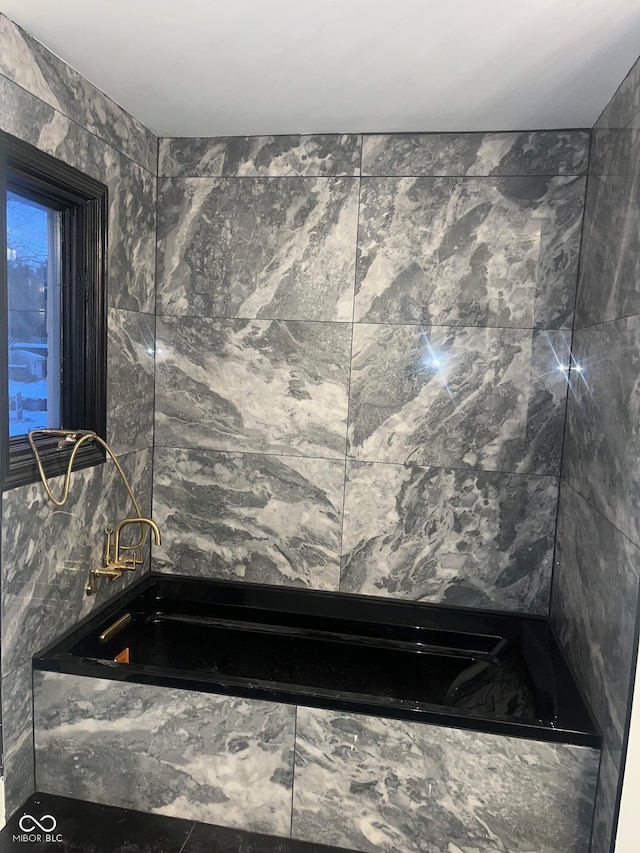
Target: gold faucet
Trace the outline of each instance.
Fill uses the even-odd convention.
[[[129,525],[136,524],[149,526],[153,532],[156,546],[161,544],[161,535],[158,525],[150,518],[140,516],[122,519],[116,526],[114,531],[110,528],[105,528],[105,545],[103,557],[103,565],[99,568],[91,570],[89,582],[86,587],[87,596],[94,592],[93,578],[106,577],[113,581],[121,577],[125,571],[135,571],[137,566],[143,564],[142,549],[146,537],[142,534],[139,542],[132,546],[120,545],[120,539],[123,528]],[[124,556],[121,551],[133,551],[132,556]]]
[[[136,557],[135,551],[141,548],[144,543],[144,537],[142,537],[142,544],[134,546],[120,546],[120,540],[121,532],[124,527],[133,524],[148,525],[153,530],[155,545],[161,545],[161,534],[158,525],[151,518],[143,517],[135,517],[133,518],[126,518],[118,523],[113,533],[113,544],[112,548],[113,556],[112,564],[122,564],[126,566],[131,566],[134,570],[136,565],[142,563],[144,559]],[[134,556],[130,558],[122,557],[120,552],[121,547],[125,550],[134,550]]]

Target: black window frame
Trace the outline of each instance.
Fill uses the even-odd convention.
[[[106,290],[108,191],[104,184],[28,144],[0,131],[0,254],[0,390],[0,479],[2,491],[39,480],[37,467],[26,435],[9,437],[8,350],[8,285],[6,203],[8,189],[60,210],[61,306],[61,427],[73,429],[91,429],[104,438],[106,430],[106,361],[107,339]],[[66,471],[72,446],[68,444],[61,447],[56,439],[41,437],[37,442],[47,476],[56,476]],[[74,461],[74,471],[104,462],[106,452],[99,446],[89,441],[80,448]]]

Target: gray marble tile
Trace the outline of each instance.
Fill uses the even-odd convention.
[[[602,752],[602,757],[598,782],[591,847],[589,853],[610,853],[612,838],[614,831],[614,823],[619,775],[618,767],[606,748]]]
[[[558,490],[557,478],[370,463],[349,462],[345,498],[341,592],[389,596],[473,607],[484,607],[542,614],[548,613]]]
[[[640,279],[640,133],[632,147],[629,165],[614,162],[608,166],[609,174],[590,176],[587,197],[584,230],[583,251],[576,309],[576,324],[578,328],[640,313],[640,289],[637,284]]]
[[[587,853],[599,757],[596,750],[380,718],[304,708],[298,709],[292,837],[308,840],[315,839],[365,852],[442,853],[502,851],[512,853]]]
[[[635,117],[640,110],[640,58],[632,67],[605,108],[595,124],[595,129],[608,128],[623,128]]]
[[[204,822],[281,835],[289,833],[292,795],[295,707],[249,699],[37,671],[34,675],[34,701],[37,787],[40,791]]]
[[[5,16],[0,15],[0,73],[128,156],[155,175],[157,162],[157,139],[152,133],[74,69],[18,27]]]
[[[365,135],[363,139],[363,158],[362,171],[364,175],[391,176],[478,176],[501,175],[578,175],[586,173],[588,161],[589,131],[576,130],[572,131],[548,131],[481,133],[446,133]]]
[[[20,487],[4,493],[2,518],[2,671],[5,676],[30,658],[33,654],[136,579],[144,567],[114,583],[100,582],[97,595],[87,597],[84,592],[89,569],[101,564],[104,541],[103,529],[132,513],[129,499],[112,462],[73,473],[69,501],[60,510],[48,501],[41,484]],[[120,458],[144,514],[150,512],[151,482],[151,450],[140,450]],[[50,483],[55,495],[60,495],[63,478],[56,478]]]
[[[160,138],[159,143],[159,175],[182,177],[301,176],[356,176],[360,175],[361,137],[354,134],[337,135],[305,135],[259,136],[205,138]]]
[[[165,179],[160,183],[158,229],[158,313],[202,316],[347,321],[352,320],[358,204],[358,180],[351,178],[250,179]]]
[[[600,175],[606,172],[605,165],[613,155],[612,150],[615,146],[619,147],[625,144],[624,139],[629,137],[626,131],[616,129],[600,128],[594,127],[591,132],[591,137],[589,171],[589,175]]]
[[[5,813],[7,817],[13,813],[35,789],[31,662],[28,661],[2,679],[2,754],[5,771],[4,778]]]
[[[154,547],[153,567],[183,574],[332,590],[338,590],[344,475],[344,462],[337,460],[314,459],[157,448],[154,459],[154,517],[164,533],[161,548]]]
[[[626,178],[634,169],[633,157],[638,148],[638,135],[640,131],[640,114],[639,112],[629,125],[623,128],[593,128],[592,135],[591,152],[589,170],[589,175],[620,175]]]
[[[614,754],[621,752],[634,651],[634,635],[640,571],[640,550],[617,530],[568,485],[561,485],[556,554],[551,603],[551,616],[566,655],[602,729],[609,751]]]
[[[580,374],[572,370],[571,387],[567,412],[567,428],[563,458],[563,475],[577,491],[603,514],[625,535],[640,546],[640,425],[637,414],[640,404],[640,315],[575,332],[573,339],[573,356],[580,368]]]
[[[375,322],[412,322],[439,325],[469,325],[532,328],[571,328],[575,294],[586,179],[562,177],[460,178],[370,178],[362,180],[359,222],[355,320]]]
[[[55,157],[100,181],[106,181],[105,152],[113,149],[43,101],[29,93],[0,74],[0,102],[4,105],[0,119],[0,129]]]
[[[153,441],[155,318],[149,315],[115,309],[110,309],[108,313],[107,426],[108,441],[116,453],[126,453],[139,448],[150,447]]]
[[[155,274],[156,180],[153,176],[127,158],[110,150],[107,160],[109,198],[110,202],[108,244],[108,302],[114,307],[150,313],[155,313]]]
[[[559,473],[567,384],[565,374],[557,367],[568,362],[568,342],[564,332],[540,332],[510,329],[456,328],[378,325],[356,325],[354,329],[349,426],[351,456],[360,461],[377,461],[555,475]]]
[[[145,170],[60,113],[0,75],[0,101],[3,105],[0,128],[107,185],[109,193],[108,242],[108,304],[115,307],[150,312],[155,311],[155,179]]]
[[[156,445],[277,454],[344,458],[346,438],[347,391],[351,330],[348,324],[266,321],[223,320],[163,317],[157,323],[156,386]]]

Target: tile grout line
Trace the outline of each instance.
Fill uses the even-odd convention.
[[[155,224],[154,257],[154,301],[153,324],[153,384],[152,417],[151,477],[150,510],[152,519],[154,512],[155,490],[156,442],[157,402],[157,348],[158,326],[158,228],[159,190],[160,178],[156,173],[155,182]],[[149,571],[153,571],[153,556],[154,544],[150,536]],[[156,172],[159,173],[160,142],[158,137],[157,146]]]
[[[455,471],[510,477],[559,479],[560,473],[541,473],[529,471],[523,471],[503,470],[456,465],[404,462],[369,459],[360,459],[348,454],[346,461],[353,465],[379,465],[430,470]],[[156,448],[160,450],[175,450],[196,453],[236,456],[262,456],[268,458],[276,458],[323,461],[339,464],[343,463],[342,456],[333,457],[287,453],[246,450],[236,450],[209,448],[204,448],[199,446],[164,444],[156,444]]]
[[[433,322],[424,323],[418,320],[380,321],[366,320],[357,320],[311,319],[292,317],[252,317],[236,315],[194,314],[186,314],[173,313],[164,311],[157,314],[161,319],[171,322],[186,320],[197,321],[210,321],[230,323],[234,322],[267,324],[272,323],[281,323],[305,325],[330,325],[338,327],[355,326],[388,327],[401,327],[411,329],[421,329],[476,330],[518,331],[539,333],[564,332],[573,332],[571,326],[527,326],[507,325],[509,326],[470,324],[465,323],[449,324]],[[131,309],[114,309],[118,310],[133,310]],[[150,317],[153,312],[148,312]]]
[[[289,828],[289,839],[293,838],[294,809],[295,795],[296,760],[297,750],[297,730],[299,705],[295,704],[294,721],[293,753],[292,760],[292,778],[291,801],[291,806]]]
[[[73,124],[80,128],[89,135],[121,155],[153,177],[153,173],[147,166],[142,164],[112,143],[108,142],[102,137],[62,110],[54,106],[19,83],[13,80],[5,74],[0,72],[0,76],[14,86],[24,92]],[[124,110],[123,111],[126,115],[138,121],[133,115]],[[144,128],[156,139],[159,139],[148,128]]]
[[[571,478],[566,478],[561,478],[561,482],[565,484],[569,488],[597,514],[605,521],[624,539],[631,545],[640,550],[640,542],[636,542],[619,528],[598,506],[585,496],[571,484]]]
[[[572,333],[581,332],[594,332],[601,331],[605,332],[617,330],[604,327],[609,327],[613,324],[635,319],[640,317],[640,312],[635,312],[635,313],[593,323],[587,325],[572,329]]]
[[[567,386],[564,398],[564,414],[562,435],[560,445],[557,498],[553,543],[553,548],[547,612],[547,617],[551,619],[553,604],[554,581],[559,537],[559,527],[562,493],[562,475],[565,462],[565,453],[567,446],[567,435],[569,427],[569,414],[571,383],[571,369],[567,373]],[[573,349],[583,258],[583,248],[585,248],[585,231],[589,178],[589,167],[591,163],[592,137],[590,132],[587,162],[587,174],[584,187],[583,205],[577,268],[576,273],[572,326],[569,337],[569,361],[571,366],[574,360]]]
[[[562,172],[531,172],[511,173],[497,173],[486,175],[473,175],[456,173],[450,174],[442,172],[434,173],[421,173],[416,171],[408,173],[376,174],[369,173],[365,174],[344,173],[328,174],[247,174],[191,175],[187,174],[165,175],[158,175],[162,180],[173,181],[215,181],[219,182],[252,180],[271,181],[293,180],[314,181],[320,180],[329,181],[359,180],[361,178],[368,180],[400,180],[409,179],[434,181],[444,179],[467,181],[493,181],[531,179],[529,180],[550,179],[561,179],[566,182],[586,177],[586,173]]]
[[[362,178],[358,177],[358,202],[356,214],[356,221],[354,255],[354,275],[352,304],[351,339],[348,365],[347,406],[345,432],[345,450],[343,484],[341,529],[340,534],[340,545],[338,557],[338,591],[342,590],[342,580],[344,545],[346,520],[346,503],[348,472],[350,458],[349,453],[349,425],[351,410],[351,390],[353,367],[353,354],[355,331],[355,317],[358,276],[358,253],[362,188]],[[364,137],[360,136],[360,174],[362,172]]]

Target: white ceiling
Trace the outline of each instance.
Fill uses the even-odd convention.
[[[91,80],[156,133],[168,136],[199,136],[360,131],[459,131],[591,127],[640,52],[640,2],[636,0],[319,0],[17,0],[0,0],[1,10]]]

